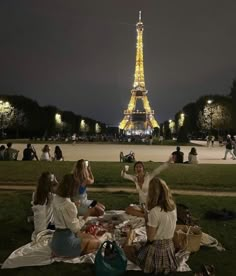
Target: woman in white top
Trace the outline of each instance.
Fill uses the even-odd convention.
[[[78,214],[77,207],[74,202],[71,201],[71,199],[75,194],[78,188],[78,185],[74,179],[73,174],[68,174],[63,177],[62,183],[60,183],[53,201],[53,208],[54,220],[56,229],[53,235],[51,246],[54,255],[64,257],[76,257],[82,254],[89,253],[95,251],[100,246],[100,241],[92,236],[88,234],[79,233],[87,219],[90,214],[90,208],[86,213],[83,218],[78,218]]]
[[[127,173],[124,168],[121,173],[121,176],[125,179],[127,179],[134,182],[136,186],[136,188],[139,194],[139,202],[140,206],[133,206],[131,205],[125,210],[127,214],[142,217],[144,216],[142,205],[147,203],[147,197],[149,185],[150,182],[155,176],[160,174],[163,170],[167,168],[170,162],[170,160],[167,161],[169,162],[166,162],[154,170],[150,173],[145,171],[143,162],[139,161],[137,161],[134,165],[134,167],[135,175],[127,174]]]
[[[199,163],[198,159],[198,155],[195,147],[192,147],[191,150],[188,155],[188,163],[191,164],[197,164]]]
[[[45,145],[42,150],[42,155],[41,153],[40,161],[52,161],[52,158],[50,152],[50,147],[47,145]]]
[[[155,274],[160,273],[167,273],[176,271],[177,267],[177,262],[176,262],[174,245],[172,240],[173,238],[177,219],[176,206],[174,202],[170,191],[165,181],[157,177],[155,177],[150,181],[147,201],[147,210],[145,215],[147,239],[146,243],[138,243],[131,246],[125,246],[124,249],[127,256],[131,261],[139,265],[144,272],[145,273],[151,273]]]
[[[54,226],[53,218],[52,203],[54,195],[54,193],[57,187],[58,183],[54,175],[49,172],[43,172],[39,178],[36,190],[33,194],[32,197],[32,207],[34,222],[34,231],[32,235],[32,239],[35,239],[36,235],[40,232],[47,229],[55,229]]]

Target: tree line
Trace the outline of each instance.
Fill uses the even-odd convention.
[[[106,125],[99,121],[80,115],[78,115],[70,111],[63,111],[52,105],[45,106],[41,106],[35,101],[23,96],[15,95],[0,95],[0,106],[1,110],[0,115],[0,120],[1,136],[5,136],[7,131],[7,137],[11,138],[40,137],[49,137],[57,135],[66,136],[71,136],[74,132],[78,135],[92,135],[101,133],[105,131]],[[8,106],[3,106],[4,102],[8,104]]]

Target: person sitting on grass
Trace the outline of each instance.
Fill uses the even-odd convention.
[[[78,188],[76,193],[74,196],[73,200],[75,203],[78,199],[80,201],[80,205],[78,209],[79,215],[83,215],[88,210],[86,209],[91,208],[90,212],[92,217],[93,216],[101,216],[104,214],[105,206],[95,200],[89,200],[88,198],[86,188],[87,190],[87,185],[90,185],[94,183],[94,177],[89,162],[84,160],[85,159],[82,159],[78,160],[72,172],[75,180],[78,185]]]
[[[34,226],[34,231],[32,235],[32,240],[35,238],[38,233],[44,230],[49,229],[55,229],[54,225],[53,214],[52,203],[58,183],[55,176],[52,173],[48,172],[43,172],[39,178],[38,181],[37,187],[35,192],[33,192],[32,199],[32,206]]]
[[[147,200],[147,208],[145,211],[145,218],[147,241],[145,242],[134,243],[133,245],[126,244],[124,247],[124,251],[128,259],[139,266],[143,271],[144,273],[157,274],[162,273],[167,274],[176,271],[177,267],[177,262],[175,256],[175,250],[173,242],[174,230],[175,232],[177,217],[176,206],[169,189],[165,181],[157,177],[154,177],[149,184]]]
[[[124,156],[123,152],[120,152],[120,162],[126,162],[130,163],[135,162],[135,153],[133,151],[129,151],[131,152],[125,155]]]
[[[23,156],[22,161],[31,161],[35,158],[37,161],[38,159],[38,157],[36,151],[32,145],[31,144],[27,144],[27,146],[24,150],[23,152]]]
[[[176,151],[172,152],[172,159],[173,163],[183,163],[184,159],[184,153],[181,151],[179,146],[177,146],[176,149]]]
[[[144,204],[146,204],[147,200],[147,195],[149,186],[149,182],[156,176],[160,174],[163,170],[167,168],[170,162],[170,160],[169,160],[154,170],[150,173],[149,172],[145,172],[144,163],[140,161],[137,161],[134,165],[134,169],[135,175],[128,174],[124,168],[121,172],[121,176],[125,179],[127,179],[135,183],[136,187],[137,192],[138,190],[139,196],[139,205],[137,206],[133,205],[133,204],[126,208],[126,213],[132,215],[142,217],[144,217],[144,214],[142,206]]]
[[[16,161],[18,157],[19,150],[17,150],[13,148],[12,147],[12,143],[10,142],[7,143],[7,147],[4,151],[4,161],[14,161],[12,160]]]
[[[53,209],[55,225],[56,229],[53,235],[53,237],[50,245],[52,250],[52,255],[60,257],[71,257],[69,258],[77,257],[81,255],[90,253],[96,251],[100,245],[100,241],[90,234],[82,233],[80,231],[87,219],[91,214],[92,209],[88,208],[86,213],[84,214],[83,218],[78,218],[78,211],[75,203],[70,200],[73,198],[78,188],[78,184],[75,180],[72,174],[68,174],[63,177],[62,183],[60,183],[53,201]]]
[[[61,148],[57,145],[56,147],[55,145],[54,156],[54,160],[57,161],[64,161],[64,159]]]
[[[192,147],[191,150],[188,155],[188,161],[185,163],[192,164],[197,164],[199,163],[198,159],[198,155],[197,151],[195,147]]]
[[[50,147],[47,145],[45,145],[42,150],[42,155],[41,153],[40,161],[52,161],[52,158],[50,152]]]

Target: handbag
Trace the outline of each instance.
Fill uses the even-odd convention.
[[[119,276],[125,274],[127,265],[127,259],[124,252],[122,248],[119,247],[115,241],[111,241],[107,240],[108,241],[104,241],[98,250],[95,257],[95,270],[96,276]]]
[[[191,252],[195,252],[199,250],[202,236],[202,232],[200,228],[201,227],[196,226],[178,225],[176,225],[176,228],[174,234],[173,240],[176,251],[183,250],[185,250]]]

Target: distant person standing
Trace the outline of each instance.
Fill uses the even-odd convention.
[[[211,136],[208,135],[206,138],[207,143],[207,147],[209,147],[211,142]]]
[[[215,136],[213,134],[211,137],[211,142],[212,148],[214,146]]]
[[[177,146],[176,149],[176,151],[172,152],[172,159],[174,163],[183,163],[184,159],[184,153],[181,151],[179,146]]]
[[[20,151],[13,148],[12,149],[12,144],[10,141],[8,144],[7,142],[7,147],[4,152],[4,160],[9,161],[17,160],[18,154],[19,152]]]
[[[149,140],[149,144],[152,145],[153,141],[153,137],[154,136],[150,135]]]
[[[76,142],[76,137],[77,139],[76,134],[75,132],[72,136],[72,143],[75,144]]]
[[[23,156],[22,160],[25,161],[31,161],[35,158],[37,161],[38,159],[38,157],[36,151],[32,146],[31,144],[27,144],[27,146],[24,150],[23,152]]]
[[[223,159],[226,160],[227,158],[228,153],[230,153],[232,157],[232,159],[234,159],[235,161],[236,157],[233,152],[233,142],[231,138],[231,135],[228,134],[226,139],[225,150],[225,155]]]
[[[3,145],[1,145],[0,148],[0,161],[3,161],[4,159],[4,152],[6,147]]]

